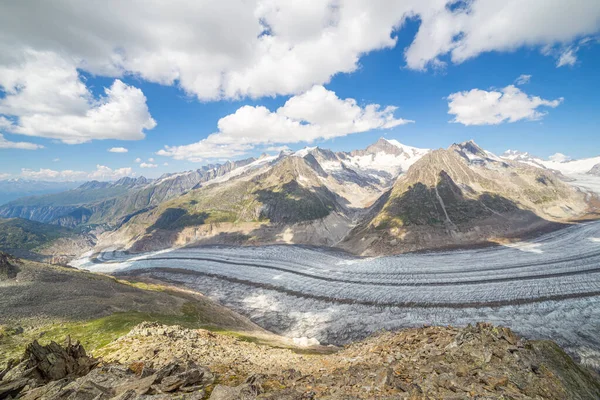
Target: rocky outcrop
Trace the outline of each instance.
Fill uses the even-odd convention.
[[[88,374],[99,363],[95,358],[88,357],[83,347],[79,343],[71,344],[69,340],[65,347],[53,342],[43,347],[36,341],[28,345],[21,360],[14,360],[8,363],[8,367],[0,373],[0,398],[15,397],[24,391],[27,392],[55,381],[74,379]]]
[[[166,326],[155,323],[143,323],[103,350],[104,364],[81,377],[71,375],[38,387],[22,387],[22,399],[88,398],[93,399],[210,399],[215,400],[266,399],[291,400],[324,399],[461,399],[465,398],[524,399],[595,399],[600,397],[600,385],[595,375],[578,365],[555,344],[547,341],[527,341],[506,328],[483,323],[463,328],[443,327],[427,327],[381,333],[331,354],[299,354],[288,349],[275,348],[201,330],[190,330],[175,326]],[[1,382],[0,387],[15,387],[11,369]]]

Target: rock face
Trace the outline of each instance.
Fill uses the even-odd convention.
[[[74,379],[88,374],[99,362],[95,359],[87,356],[85,350],[78,342],[74,344],[68,343],[63,347],[54,342],[44,346],[35,341],[28,345],[20,361],[12,360],[5,371],[0,372],[0,398],[11,396],[16,396],[23,391],[31,390],[51,382],[67,379]]]
[[[0,281],[16,278],[19,269],[17,265],[20,262],[15,258],[6,253],[0,252]]]
[[[333,399],[460,399],[467,398],[512,399],[600,399],[600,384],[597,377],[577,364],[552,342],[523,340],[508,329],[483,323],[463,328],[441,327],[426,327],[379,334],[332,354],[299,354],[290,350],[268,347],[201,330],[191,330],[152,323],[143,323],[103,350],[105,364],[77,377],[97,364],[78,349],[68,350],[56,345],[29,353],[19,365],[25,364],[31,355],[35,353],[33,366],[46,372],[48,354],[58,354],[60,360],[75,360],[78,367],[68,372],[61,367],[51,374],[59,380],[48,381],[48,374],[43,378],[21,378],[19,366],[8,369],[0,383],[0,397],[17,394],[24,399],[195,399],[230,400],[275,399],[282,400]],[[19,379],[30,379],[26,385]]]

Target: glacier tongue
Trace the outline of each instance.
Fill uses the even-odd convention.
[[[76,266],[94,271],[144,275],[175,282],[204,293],[216,300],[246,315],[264,327],[293,338],[314,338],[320,342],[340,344],[364,337],[380,329],[392,329],[425,324],[460,325],[482,321],[505,325],[530,338],[550,338],[584,359],[589,365],[600,367],[600,268],[600,221],[574,226],[519,244],[474,249],[372,258],[358,258],[329,250],[292,246],[183,248],[165,252],[131,255],[115,251],[104,253],[94,262],[79,259]]]

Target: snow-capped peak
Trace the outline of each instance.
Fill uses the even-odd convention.
[[[382,139],[402,150],[403,152],[412,156],[418,156],[419,158],[424,155],[430,151],[430,149],[423,149],[405,145],[396,140],[392,139],[386,139],[382,138]]]
[[[510,149],[506,151],[502,154],[503,158],[511,160],[516,160],[529,159],[533,158],[528,152],[524,152],[516,150],[512,150]]]
[[[308,146],[304,148],[293,153],[293,156],[302,157],[304,157],[316,149],[318,148],[316,147],[308,147]]]

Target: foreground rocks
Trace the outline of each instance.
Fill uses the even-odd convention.
[[[90,357],[76,344],[63,348],[54,343],[45,347],[35,343],[26,352],[21,362],[2,373],[0,397],[14,396],[25,399],[210,399],[214,400],[273,399],[291,400],[312,399],[595,399],[600,398],[600,385],[594,373],[583,369],[552,342],[524,340],[505,328],[484,324],[463,328],[429,327],[379,334],[332,354],[298,354],[291,350],[263,346],[230,336],[151,323],[143,323],[104,349],[102,364]],[[26,379],[27,384],[16,390]]]

